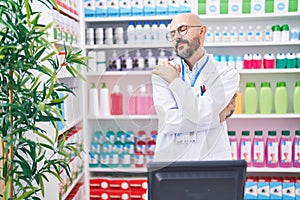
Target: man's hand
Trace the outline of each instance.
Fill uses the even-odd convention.
[[[169,83],[170,83],[180,76],[180,74],[181,70],[180,65],[176,64],[175,66],[171,65],[168,61],[166,61],[162,63],[157,64],[159,65],[154,66],[152,73],[157,75],[159,76],[165,80]]]
[[[232,115],[235,109],[235,103],[237,95],[236,92],[235,94],[232,98],[229,103],[223,111],[219,114],[220,120],[220,122],[223,122],[224,121]]]

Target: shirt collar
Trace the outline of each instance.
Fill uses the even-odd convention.
[[[195,75],[197,72],[202,66],[205,62],[207,58],[208,55],[206,51],[205,51],[203,56],[196,62],[192,69],[192,70],[191,72],[188,66],[184,61],[183,59],[185,74],[190,78],[188,79],[192,79]]]

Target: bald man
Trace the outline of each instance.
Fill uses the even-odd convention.
[[[157,141],[154,161],[180,161],[203,160],[231,160],[232,158],[227,132],[227,128],[225,119],[231,115],[234,109],[235,95],[239,85],[239,74],[235,69],[227,66],[220,66],[214,61],[213,56],[207,53],[204,47],[204,41],[207,28],[202,22],[198,15],[187,13],[177,15],[172,21],[166,37],[172,43],[173,47],[176,52],[178,57],[170,62],[159,63],[153,70],[152,75],[152,80],[154,104],[159,120]]]

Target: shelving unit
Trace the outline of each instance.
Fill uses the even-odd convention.
[[[267,115],[259,114],[247,115],[249,114],[238,114],[232,115],[228,122],[228,130],[235,130],[240,133],[243,130],[251,130],[251,137],[255,129],[259,128],[265,131],[271,129],[290,129],[293,131],[300,128],[300,115],[292,113],[292,107],[290,106],[287,114],[280,115],[272,113]],[[100,117],[93,117],[88,115],[87,106],[85,107],[85,130],[86,138],[85,143],[88,148],[92,135],[98,129],[105,131],[114,128],[113,130],[123,129],[127,130],[129,127],[135,131],[145,127],[147,132],[157,127],[158,123],[157,115],[127,115]],[[278,53],[299,52],[300,41],[277,42],[269,41],[254,42],[205,42],[204,45],[208,53],[216,55],[231,55],[235,56],[247,53],[258,53],[262,54],[269,53],[277,54]],[[201,15],[204,24],[209,27],[238,26],[259,25],[263,26],[277,24],[281,25],[286,23],[292,26],[300,27],[300,15],[298,11],[297,13],[277,14],[273,13],[263,14],[223,15],[215,16]],[[87,82],[85,86],[85,105],[87,105],[88,99],[88,90],[92,83],[96,83],[99,89],[101,82],[106,82],[110,91],[115,84],[119,84],[126,97],[126,86],[131,83],[136,89],[141,84],[147,84],[147,90],[151,95],[151,70],[146,71],[124,71],[86,72]],[[241,92],[243,93],[245,88],[245,83],[251,81],[257,82],[257,91],[261,81],[267,81],[271,82],[273,92],[276,84],[279,80],[287,82],[288,90],[293,92],[294,83],[297,79],[299,82],[300,68],[293,69],[244,69],[240,71],[241,80],[240,85]],[[114,27],[119,26],[123,27],[125,32],[128,22],[147,21],[170,21],[175,16],[140,16],[138,17],[121,17],[85,18],[85,27]],[[104,44],[98,45],[85,45],[85,51],[107,51],[106,60],[113,50],[121,52],[127,49],[131,51],[138,49],[172,49],[171,43],[164,43],[156,44],[152,43],[150,44],[118,44],[108,45]],[[271,176],[275,175],[284,176],[298,176],[300,168],[257,168],[249,167],[246,172],[250,175],[258,175]],[[98,176],[109,174],[109,175],[121,173],[147,173],[147,168],[137,168],[133,167],[127,168],[93,168],[87,166],[86,169],[90,174],[91,179],[95,174]],[[291,100],[292,94],[289,92],[289,105],[291,105]],[[87,192],[90,190],[86,187]],[[240,138],[240,134],[236,137]]]

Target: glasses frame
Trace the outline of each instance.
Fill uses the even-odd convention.
[[[166,39],[170,42],[174,41],[174,38],[176,34],[176,32],[181,36],[185,36],[188,32],[188,28],[198,27],[202,27],[204,25],[183,25],[179,26],[176,30],[174,30],[167,32],[166,37]],[[180,30],[183,28],[185,27],[185,29],[184,30]]]

